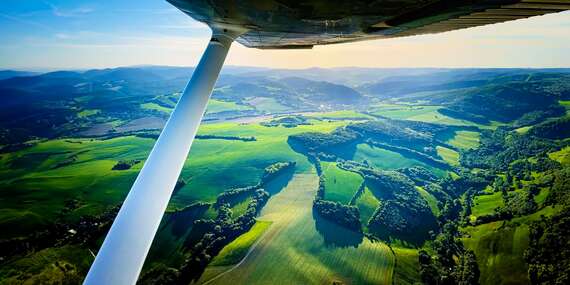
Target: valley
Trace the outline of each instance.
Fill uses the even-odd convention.
[[[272,279],[277,284],[548,284],[565,277],[564,263],[556,265],[556,250],[544,242],[557,236],[560,245],[567,241],[568,201],[570,129],[567,111],[570,94],[570,70],[478,69],[343,70],[242,70],[235,68],[222,73],[141,274],[138,284],[265,284]],[[0,127],[0,284],[81,282],[114,217],[177,100],[190,68],[147,67],[37,74],[0,80]]]

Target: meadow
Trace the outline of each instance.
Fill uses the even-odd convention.
[[[394,258],[388,246],[381,242],[373,242],[355,233],[338,226],[321,218],[313,219],[311,203],[316,191],[318,180],[316,174],[312,171],[296,174],[286,187],[269,201],[259,217],[259,221],[271,221],[272,224],[260,242],[239,267],[222,275],[211,282],[207,281],[215,277],[208,270],[212,270],[218,274],[217,268],[209,268],[199,283],[204,282],[211,284],[225,284],[232,282],[247,284],[263,284],[268,280],[286,280],[291,283],[318,284],[340,281],[348,283],[370,283],[383,284],[390,283],[393,275]]]
[[[363,182],[363,178],[358,174],[340,169],[335,162],[323,162],[321,164],[323,169],[325,180],[325,186],[326,190],[325,195],[325,199],[339,202],[345,204],[349,203],[357,190]]]

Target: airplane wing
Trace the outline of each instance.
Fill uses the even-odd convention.
[[[211,26],[240,26],[250,30],[238,38],[238,42],[247,47],[266,49],[309,48],[315,45],[319,45],[437,33],[503,22],[563,11],[570,9],[570,0],[377,0],[373,1],[353,0],[258,0],[242,1],[220,0],[167,0],[188,15]]]

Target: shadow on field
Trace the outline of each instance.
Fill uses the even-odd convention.
[[[363,234],[361,233],[350,230],[329,221],[320,216],[318,213],[313,210],[313,218],[315,222],[315,226],[318,233],[323,237],[325,246],[330,247],[352,247],[357,248],[363,241]]]
[[[292,168],[287,170],[283,173],[273,179],[265,184],[263,187],[265,191],[266,191],[272,196],[282,191],[289,183],[292,179],[295,172],[295,168]]]

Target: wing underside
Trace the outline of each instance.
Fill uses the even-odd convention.
[[[570,9],[570,0],[378,0],[374,1],[354,0],[255,0],[243,1],[221,0],[167,0],[181,10],[195,19],[211,26],[238,26],[247,28],[248,32],[239,37],[237,41],[245,46],[264,49],[309,48],[315,45],[339,43],[437,33],[509,21],[563,11]]]

